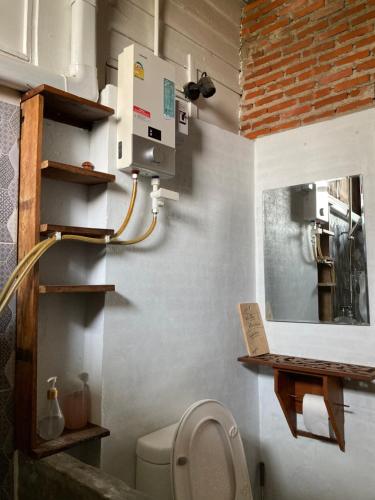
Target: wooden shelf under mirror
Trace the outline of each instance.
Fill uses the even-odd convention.
[[[240,363],[262,365],[277,369],[284,369],[299,372],[312,374],[333,376],[341,378],[347,378],[369,382],[375,379],[375,367],[366,366],[320,360],[308,358],[275,354],[265,354],[255,357],[244,356],[237,358]]]
[[[297,438],[299,436],[335,443],[345,452],[344,422],[343,378],[348,378],[361,381],[370,382],[375,379],[375,367],[335,362],[292,356],[273,354],[264,354],[256,357],[245,356],[239,357],[238,361],[246,365],[264,366],[272,368],[274,372],[274,390],[293,436]],[[304,394],[313,394],[323,396],[332,429],[334,434],[333,438],[328,438],[297,429],[297,414],[302,414],[302,402]]]

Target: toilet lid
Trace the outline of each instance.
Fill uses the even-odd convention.
[[[235,421],[230,411],[220,402],[213,400],[203,400],[192,405],[184,414],[177,428],[171,453],[171,469],[174,500],[252,500],[251,488],[242,441]]]

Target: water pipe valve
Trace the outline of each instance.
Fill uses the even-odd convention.
[[[160,177],[153,177],[151,181],[152,191],[150,194],[152,201],[152,213],[157,214],[159,213],[159,208],[164,206],[164,199],[167,199],[175,201],[179,201],[179,193],[166,189],[160,187]]]

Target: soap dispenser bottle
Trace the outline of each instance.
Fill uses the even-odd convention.
[[[47,410],[45,415],[39,422],[38,435],[45,440],[50,440],[58,438],[62,433],[64,429],[65,423],[64,417],[61,411],[58,399],[58,392],[56,386],[57,377],[51,377],[46,381],[51,385],[47,392]]]

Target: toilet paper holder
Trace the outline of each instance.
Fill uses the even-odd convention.
[[[342,378],[327,375],[309,374],[284,370],[274,368],[275,392],[292,434],[296,438],[301,436],[338,444],[341,451],[345,452],[344,423],[344,408],[348,406],[344,404],[343,397],[343,389]],[[302,414],[303,395],[311,394],[323,396],[334,437],[330,437],[320,436],[297,428],[297,414]]]

